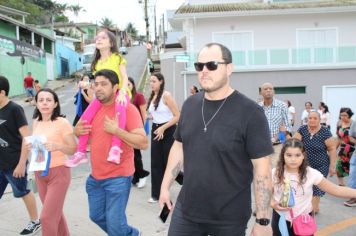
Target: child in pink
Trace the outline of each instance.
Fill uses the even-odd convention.
[[[119,128],[124,129],[126,125],[126,113],[127,105],[131,102],[128,93],[127,94],[128,78],[126,72],[126,61],[118,52],[115,35],[109,31],[103,30],[98,33],[96,40],[96,50],[93,62],[92,63],[92,71],[96,72],[100,70],[106,69],[114,71],[118,77],[118,84],[120,89],[115,100],[115,111],[118,115],[119,123]],[[74,167],[81,163],[85,163],[88,161],[86,157],[86,147],[89,139],[89,135],[81,135],[79,139],[77,151],[74,155],[64,163],[68,167]],[[117,137],[113,135],[112,144],[107,160],[116,164],[120,164],[120,156],[122,152],[121,147],[121,140]],[[95,115],[101,107],[101,103],[96,99],[93,100],[83,114],[80,119],[90,125]]]
[[[273,208],[272,221],[272,225],[273,235],[281,235],[279,224],[280,218],[282,214],[286,220],[287,229],[290,236],[294,236],[295,234],[292,227],[292,220],[301,215],[312,215],[313,211],[312,203],[313,193],[313,185],[317,186],[322,190],[337,197],[349,198],[356,195],[356,189],[353,189],[336,185],[325,178],[319,171],[308,166],[304,145],[300,140],[293,138],[286,141],[283,147],[276,167],[272,171],[273,195],[271,201],[271,207]],[[291,190],[294,196],[294,207],[286,207],[282,206],[281,201],[284,189],[284,182],[289,182]],[[293,219],[290,212],[291,208],[293,212]]]

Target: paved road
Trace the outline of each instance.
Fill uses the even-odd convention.
[[[89,220],[88,215],[88,209],[86,195],[84,186],[86,178],[90,171],[90,166],[86,164],[72,169],[72,181],[66,199],[64,212],[68,221],[71,235],[76,236],[100,236],[105,235],[98,227]],[[170,218],[166,224],[162,224],[158,218],[159,208],[157,204],[151,204],[146,202],[150,195],[150,180],[148,180],[147,186],[142,189],[132,188],[127,210],[128,222],[142,230],[144,236],[166,236]],[[319,230],[317,236],[331,235],[340,236],[356,236],[356,208],[347,208],[342,205],[343,200],[327,195],[321,200],[321,213],[316,217]],[[9,187],[6,193],[0,201],[0,236],[13,236],[18,234],[26,224],[28,219],[26,211],[21,200],[13,198]],[[71,122],[74,118],[74,113],[73,96],[75,92],[75,87],[74,83],[66,83],[66,86],[56,91],[59,95],[63,112]],[[22,98],[15,98],[14,100],[23,105],[27,117],[30,122],[34,107],[23,102]],[[150,155],[149,150],[143,151],[143,159],[145,168],[149,170],[150,164]],[[172,189],[172,198],[174,202],[181,187],[175,184]],[[247,232],[250,232],[254,218],[251,218]],[[39,209],[41,208],[40,202],[37,195],[37,201]],[[130,50],[129,54],[133,55]],[[335,178],[331,179],[336,182]]]

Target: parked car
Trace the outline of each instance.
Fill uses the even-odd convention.
[[[124,47],[120,47],[119,50],[119,52],[124,55],[126,55],[128,52],[127,48],[123,46]]]

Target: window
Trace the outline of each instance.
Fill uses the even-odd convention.
[[[234,63],[238,65],[245,65],[249,62],[248,61],[247,57],[248,51],[253,49],[253,36],[252,32],[217,32],[213,33],[213,42],[221,43],[231,50]]]
[[[275,94],[305,94],[306,92],[306,87],[304,86],[299,86],[297,87],[274,87]],[[259,88],[259,93],[261,92],[261,88]]]
[[[336,53],[335,50],[338,44],[337,41],[337,30],[334,28],[328,28],[326,29],[303,29],[297,30],[297,49],[293,53],[293,59],[295,63],[330,63],[334,62]]]

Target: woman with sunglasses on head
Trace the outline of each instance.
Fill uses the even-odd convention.
[[[64,166],[64,160],[66,156],[74,154],[76,147],[76,142],[72,126],[66,118],[61,115],[61,111],[58,96],[52,89],[44,88],[39,91],[35,96],[36,106],[33,117],[34,118],[32,135],[40,135],[45,136],[47,141],[43,144],[44,148],[51,153],[51,157],[49,166],[48,175],[44,176],[42,171],[35,171],[35,176],[39,194],[42,204],[42,209],[40,218],[42,226],[42,236],[49,236],[58,235],[65,236],[69,236],[69,230],[63,212],[63,208],[66,195],[71,179],[71,173],[70,169]],[[22,151],[29,152],[32,147],[32,143],[26,143]]]
[[[84,74],[78,83],[78,90],[76,95],[75,96],[75,100],[74,104],[76,105],[76,114],[75,118],[73,122],[73,126],[75,126],[79,120],[81,116],[88,106],[93,99],[93,95],[94,93],[93,89],[91,85],[91,81],[90,80],[94,77],[90,74]]]
[[[148,104],[147,110],[152,118],[151,141],[151,180],[152,184],[151,189],[151,197],[147,202],[153,203],[158,202],[160,194],[160,190],[168,159],[169,152],[174,140],[173,134],[174,134],[176,127],[176,123],[178,122],[180,114],[178,107],[173,97],[169,92],[164,90],[165,84],[164,76],[160,73],[154,73],[150,79],[150,85],[152,91],[147,104]]]
[[[115,102],[116,106],[115,111],[119,116],[119,127],[124,129],[126,125],[126,108],[130,101],[128,86],[128,80],[126,70],[126,61],[122,55],[118,52],[116,37],[113,33],[105,29],[99,31],[95,39],[96,48],[93,61],[91,67],[93,74],[103,69],[108,69],[114,71],[118,77],[118,84],[120,89],[117,95]],[[80,135],[77,150],[75,154],[69,159],[65,163],[67,167],[74,167],[82,163],[88,162],[86,155],[86,146],[90,135]],[[107,160],[112,163],[118,165],[120,162],[120,156],[122,152],[121,147],[121,140],[117,137],[113,135],[112,144]],[[101,103],[96,99],[93,100],[83,114],[80,119],[89,124],[91,123],[95,115],[101,107]]]
[[[339,118],[340,119],[337,125],[337,135],[340,143],[338,151],[338,160],[336,166],[336,172],[338,179],[339,185],[343,186],[345,185],[344,178],[349,175],[350,159],[355,149],[354,143],[350,142],[349,134],[351,126],[353,122],[351,118],[353,116],[353,112],[349,107],[344,107],[340,109]]]
[[[337,144],[331,133],[329,129],[325,127],[320,124],[320,112],[311,109],[309,112],[307,125],[302,125],[298,130],[294,137],[302,141],[305,148],[309,165],[313,168],[321,172],[325,178],[329,175],[329,176],[333,176],[335,171],[335,166],[337,157],[336,152],[336,148]],[[313,188],[313,201],[312,199],[313,210],[316,215],[319,211],[319,207],[320,199],[326,193],[315,186]]]

